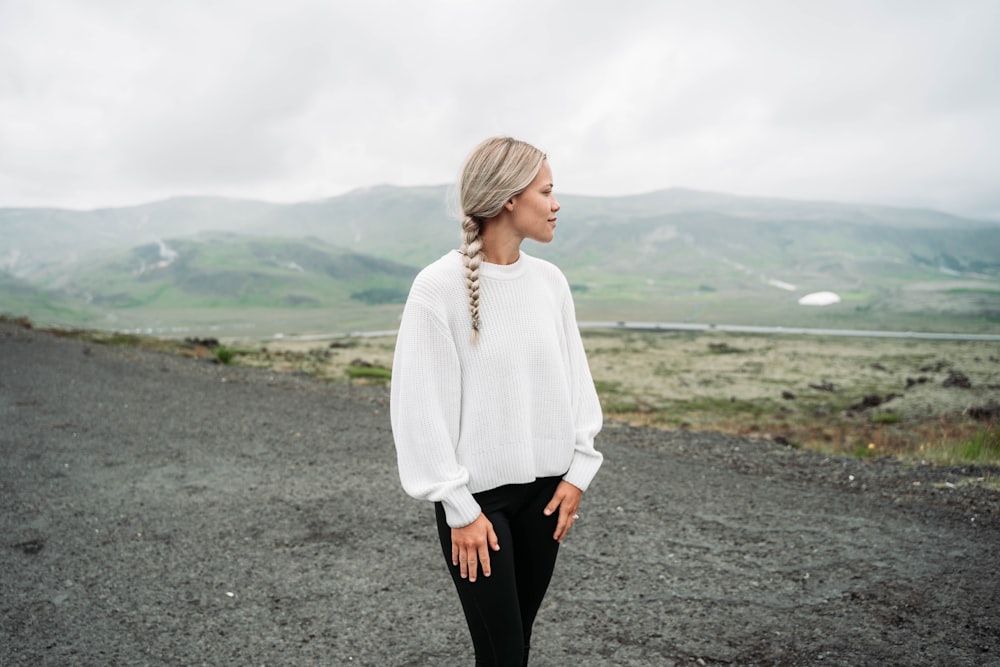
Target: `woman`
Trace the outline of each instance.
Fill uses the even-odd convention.
[[[477,665],[526,665],[532,626],[553,571],[558,548],[575,521],[582,496],[603,461],[593,442],[602,425],[602,414],[578,330],[572,296],[565,276],[552,264],[529,256],[519,248],[524,238],[546,243],[553,239],[559,205],[554,196],[551,170],[543,152],[526,143],[509,138],[490,138],[478,146],[464,164],[459,188],[464,244],[422,270],[411,288],[400,325],[393,365],[391,417],[402,488],[413,497],[434,501],[440,539],[472,635]]]

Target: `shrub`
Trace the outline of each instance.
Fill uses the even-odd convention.
[[[855,446],[852,452],[855,458],[873,458],[876,454],[876,447],[874,443],[865,444],[859,441]]]
[[[215,348],[213,352],[217,360],[221,363],[227,365],[231,364],[235,356],[235,352],[231,349],[223,346],[220,346]]]
[[[983,429],[974,434],[969,440],[959,444],[957,450],[963,460],[970,461],[995,462],[1000,460],[1000,430],[994,427]]]
[[[350,379],[364,379],[379,382],[388,382],[391,378],[391,370],[376,366],[368,366],[350,365],[345,370]]]
[[[872,424],[896,424],[901,420],[901,416],[897,413],[893,412],[879,412],[871,415],[870,420]]]
[[[133,347],[140,347],[142,340],[141,336],[117,332],[113,332],[100,340],[96,341],[107,345]]]

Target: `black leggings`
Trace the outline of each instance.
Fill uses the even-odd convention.
[[[443,552],[457,590],[472,637],[477,667],[522,667],[527,661],[532,626],[551,578],[559,545],[553,538],[558,518],[558,511],[547,517],[542,511],[551,499],[560,481],[560,477],[551,477],[524,484],[507,485],[479,493],[473,494],[497,534],[500,550],[490,552],[491,576],[486,578],[479,572],[474,583],[460,577],[460,567],[452,565],[451,528],[447,525],[442,504],[436,503],[437,524]]]

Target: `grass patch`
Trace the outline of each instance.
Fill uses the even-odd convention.
[[[366,365],[350,365],[344,370],[351,380],[363,380],[372,381],[380,383],[386,383],[391,380],[391,370],[383,367]]]
[[[224,346],[214,348],[213,353],[216,359],[221,363],[225,365],[231,364],[236,356],[236,352],[232,349]]]
[[[1000,466],[1000,429],[996,423],[968,428],[944,431],[937,441],[929,440],[918,447],[916,451],[910,452],[908,458],[918,458],[936,463],[951,465],[955,464],[970,463],[986,466]]]
[[[959,458],[964,461],[987,463],[992,463],[1000,461],[1000,429],[992,426],[984,428],[972,435],[969,439],[956,443],[955,450]]]
[[[878,413],[871,414],[870,420],[872,424],[896,424],[901,421],[901,417],[898,413],[890,412],[882,412]]]
[[[757,415],[772,412],[775,406],[770,400],[740,400],[732,398],[699,397],[691,400],[674,402],[672,410],[677,411],[684,411],[699,414],[707,414],[715,416],[721,420],[735,415]]]
[[[853,455],[856,458],[873,458],[876,454],[877,447],[874,443],[862,444],[864,443],[859,443],[854,446]]]
[[[746,352],[745,350],[732,346],[725,342],[717,343],[718,342],[708,343],[709,354],[741,354]]]
[[[152,336],[114,332],[78,329],[50,329],[43,330],[53,335],[64,338],[68,338],[101,345],[118,346],[170,353],[186,354],[185,346],[181,341],[163,339]]]
[[[618,400],[620,401],[602,401],[602,409],[610,416],[627,416],[640,412],[638,401]]]
[[[97,338],[93,341],[108,345],[117,346],[139,347],[144,340],[138,335],[114,332],[109,334],[102,338]]]
[[[602,398],[608,395],[620,393],[621,389],[621,382],[617,381],[595,380],[594,382],[596,391]]]

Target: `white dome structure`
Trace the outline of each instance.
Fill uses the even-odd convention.
[[[841,299],[836,293],[828,291],[822,291],[805,295],[798,300],[799,305],[812,306],[826,306],[841,302]]]

